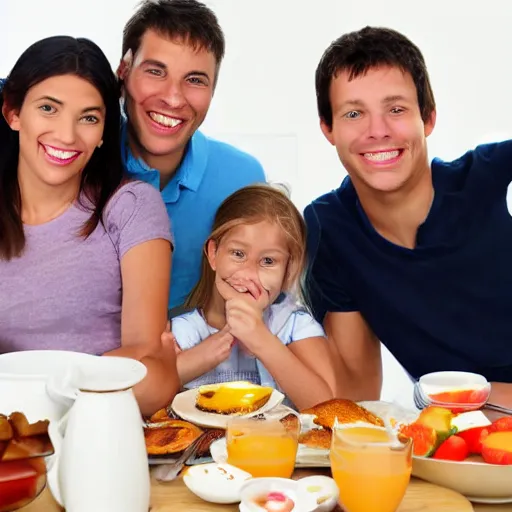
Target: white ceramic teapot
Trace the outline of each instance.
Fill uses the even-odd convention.
[[[75,400],[68,413],[59,421],[50,423],[49,432],[55,451],[48,472],[48,485],[55,499],[69,512],[148,512],[150,501],[150,489],[149,468],[143,433],[143,426],[139,408],[131,388],[146,376],[146,367],[140,362],[128,358],[94,356],[73,368],[68,374],[67,379],[52,378],[47,382],[48,393],[55,399]]]
[[[30,423],[46,419],[53,422],[61,419],[74,402],[74,397],[66,397],[59,395],[50,396],[47,391],[47,381],[52,376],[56,378],[64,377],[69,369],[88,360],[95,360],[96,356],[69,351],[47,350],[32,350],[0,354],[0,413],[8,415],[14,412],[23,412]]]

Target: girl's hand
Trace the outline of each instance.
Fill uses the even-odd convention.
[[[235,343],[235,339],[230,331],[230,327],[227,323],[224,328],[216,333],[208,337],[203,343],[208,344],[208,348],[211,352],[216,363],[219,364],[229,358],[233,347]]]
[[[218,291],[226,302],[226,322],[230,329],[231,334],[240,341],[247,351],[256,355],[260,344],[259,341],[263,333],[268,334],[268,329],[264,323],[263,318],[263,312],[269,304],[269,298],[268,293],[260,284],[253,281],[237,279],[233,280],[229,283],[217,277],[216,282]],[[246,290],[248,291],[236,291],[238,290]]]
[[[254,304],[252,304],[244,298],[234,298],[226,301],[226,324],[230,327],[230,331],[240,342],[248,352],[257,356],[259,346],[261,345],[262,334],[268,333],[268,329],[264,323],[261,310]]]
[[[172,344],[174,347],[174,349],[177,356],[182,350],[179,345],[176,339],[171,330],[171,323],[172,322],[168,321],[166,326],[166,330],[162,333],[161,338],[161,343],[164,344]]]

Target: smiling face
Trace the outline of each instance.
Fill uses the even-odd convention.
[[[254,224],[243,224],[233,228],[223,237],[217,247],[211,239],[207,247],[207,254],[210,265],[219,278],[227,282],[236,290],[242,293],[259,294],[267,294],[270,303],[274,302],[281,293],[286,276],[290,257],[289,250],[285,234],[279,225],[266,221],[262,221]]]
[[[321,126],[325,136],[336,148],[340,159],[354,183],[355,187],[381,192],[394,192],[400,190],[428,168],[427,149],[426,139],[433,130],[435,122],[435,111],[426,123],[422,119],[418,103],[417,91],[411,75],[395,67],[370,68],[367,73],[349,80],[349,72],[341,71],[332,81],[330,89],[330,98],[333,114],[332,129],[322,122]]]
[[[204,120],[212,99],[216,69],[216,61],[213,53],[200,48],[195,48],[186,41],[169,39],[149,30],[143,35],[140,46],[124,79],[124,90],[127,112],[132,127],[131,134],[134,139],[135,149],[147,161],[154,157],[167,157],[177,164],[181,158],[189,140]]]
[[[35,180],[50,186],[60,186],[68,184],[76,185],[78,191],[82,171],[102,139],[104,125],[105,109],[101,95],[95,87],[85,80],[73,75],[63,75],[49,78],[32,87],[27,93],[20,111],[16,113],[4,105],[4,114],[11,128],[19,132],[20,150],[18,172],[20,180]]]

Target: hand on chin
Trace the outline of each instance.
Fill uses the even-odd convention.
[[[234,279],[227,280],[217,277],[216,282],[217,288],[220,294],[226,302],[226,322],[230,328],[230,332],[234,337],[240,341],[247,351],[256,355],[258,350],[258,341],[261,337],[262,333],[268,330],[263,321],[263,312],[269,304],[269,294],[261,285],[248,280]]]

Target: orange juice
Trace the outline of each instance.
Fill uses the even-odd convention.
[[[286,430],[283,424],[265,421],[247,420],[228,427],[227,436],[227,445],[228,463],[249,473],[254,477],[277,477],[290,478],[294,470],[299,436]]]
[[[392,440],[386,430],[379,427],[354,426],[350,428],[344,428],[334,431],[330,455],[332,475],[340,491],[340,501],[347,512],[367,512],[371,511],[388,512],[395,512],[398,508],[406,491],[410,478],[412,465],[411,452],[412,442],[402,443],[395,439],[395,445],[390,444]]]

